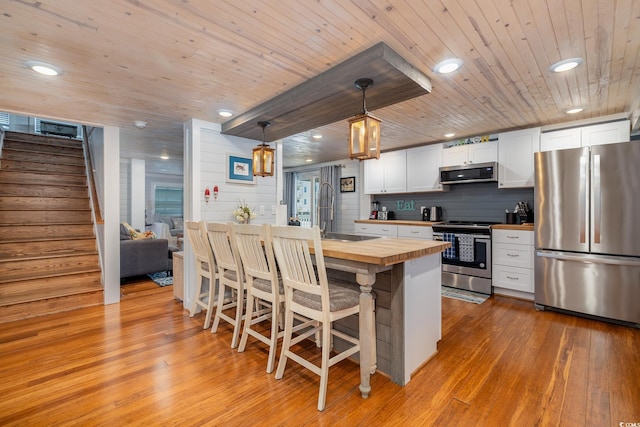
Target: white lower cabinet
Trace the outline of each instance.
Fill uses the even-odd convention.
[[[366,223],[355,223],[355,233],[358,234],[375,236],[390,237],[398,237],[398,226],[393,224],[384,224],[374,223],[370,224]]]
[[[410,238],[428,240],[433,240],[433,232],[432,227],[417,225],[415,226],[409,225],[385,224],[375,223],[355,223],[355,234],[386,237]]]
[[[402,238],[407,238],[427,240],[433,240],[433,232],[432,227],[424,226],[416,226],[398,225],[398,233],[397,237]]]
[[[523,230],[503,230],[499,229],[492,232],[492,280],[495,293],[516,296],[533,300],[534,288],[534,258],[533,231]]]

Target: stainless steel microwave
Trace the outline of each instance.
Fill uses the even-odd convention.
[[[456,166],[440,167],[440,184],[446,184],[472,183],[481,182],[488,182],[497,181],[498,169],[496,162],[490,162],[486,163],[480,163]]]

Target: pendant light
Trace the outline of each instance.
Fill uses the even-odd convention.
[[[265,128],[269,126],[271,122],[265,121],[261,121],[257,123],[262,129],[263,136],[262,140],[262,144],[253,149],[253,176],[274,176],[274,154],[275,150],[266,144],[265,133]]]
[[[363,109],[362,113],[349,120],[349,126],[350,130],[349,139],[349,158],[362,160],[369,159],[378,159],[380,154],[380,125],[381,121],[367,112],[366,107],[365,91],[369,87],[373,85],[373,80],[365,78],[355,80],[355,87],[362,91]]]

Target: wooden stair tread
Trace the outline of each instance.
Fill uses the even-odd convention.
[[[89,225],[93,225],[92,221],[74,221],[72,222],[60,222],[55,224],[47,223],[31,223],[27,224],[17,223],[4,223],[0,225],[0,230],[2,226],[3,227],[14,227],[18,226],[39,227],[49,226],[53,225],[58,226],[67,226],[80,225],[84,226]]]
[[[8,283],[13,283],[30,281],[48,278],[61,277],[66,277],[71,274],[84,273],[100,273],[101,270],[98,264],[94,267],[71,267],[64,269],[59,269],[54,273],[32,274],[23,276],[13,275],[11,277],[5,278],[0,277],[0,288]]]
[[[86,187],[86,178],[84,175],[41,172],[23,171],[10,171],[4,170],[2,174],[0,174],[0,183],[12,183],[24,185],[74,186],[79,187]]]
[[[4,223],[11,222],[18,224],[36,224],[40,223],[59,224],[71,221],[75,223],[88,222],[92,221],[90,208],[89,210],[69,210],[65,211],[43,210],[20,210],[4,211],[0,210],[0,222]]]
[[[4,257],[0,258],[0,264],[18,261],[28,261],[49,259],[62,258],[72,256],[77,256],[98,255],[98,251],[97,250],[93,251],[85,251],[81,252],[73,251],[69,251],[65,252],[61,251],[57,253],[53,254],[47,254],[45,253],[26,256],[12,257]]]
[[[51,154],[60,156],[83,157],[85,156],[82,153],[82,146],[76,147],[61,147],[54,145],[43,144],[39,144],[34,142],[24,143],[20,140],[20,145],[25,145],[29,144],[41,149],[30,150],[26,148],[20,147],[13,147],[10,140],[5,139],[4,142],[9,144],[9,147],[5,148],[8,150],[17,151],[24,151],[29,153],[33,155],[38,154],[44,154],[48,155]],[[51,151],[55,148],[60,148],[66,150],[63,152],[59,152]],[[74,153],[74,150],[80,151],[80,153]]]
[[[3,162],[6,160],[18,162],[17,161],[37,163],[54,163],[69,166],[84,166],[84,156],[70,156],[60,153],[47,153],[34,156],[29,150],[20,150],[7,147],[3,147]]]
[[[53,185],[37,184],[39,185],[24,185],[21,183],[3,183],[0,187],[0,195],[7,197],[11,196],[16,197],[66,197],[73,198],[84,197],[88,195],[87,186]]]
[[[54,237],[35,237],[27,236],[21,239],[20,238],[6,239],[5,241],[2,237],[0,233],[0,244],[9,243],[14,243],[37,242],[50,242],[72,240],[94,240],[96,236],[90,235],[92,236],[79,235],[81,236],[65,237],[60,236]]]
[[[46,299],[55,298],[86,293],[103,292],[100,274],[92,273],[86,273],[73,276],[61,276],[35,280],[29,282],[16,282],[0,286],[0,306],[31,302]]]

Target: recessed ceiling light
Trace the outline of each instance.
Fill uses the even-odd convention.
[[[41,74],[49,76],[56,76],[61,74],[61,70],[54,66],[43,62],[35,61],[26,61],[26,65],[33,70]]]
[[[583,111],[585,109],[578,107],[577,108],[573,108],[565,110],[565,113],[570,114],[575,114]]]
[[[141,129],[144,129],[147,125],[147,121],[137,120],[135,122],[134,120],[134,124],[137,128]]]
[[[443,135],[445,136],[443,137],[450,138],[452,137],[455,136],[455,133],[448,133]]]
[[[218,112],[219,116],[227,118],[232,116],[233,114],[231,111],[227,110],[218,110]]]
[[[563,60],[555,63],[550,66],[549,70],[553,72],[564,72],[575,68],[583,63],[583,58],[571,58],[569,59]]]
[[[309,162],[307,163],[314,161],[310,158],[308,158],[304,160],[306,161],[304,162]]]
[[[323,137],[322,134],[318,133],[314,133],[312,136],[312,138],[318,140],[322,138]]]
[[[452,58],[439,62],[434,68],[434,72],[442,74],[450,73],[457,70],[462,66],[463,62],[460,58]]]
[[[164,160],[168,160],[170,157],[168,155],[164,154],[159,157]]]

